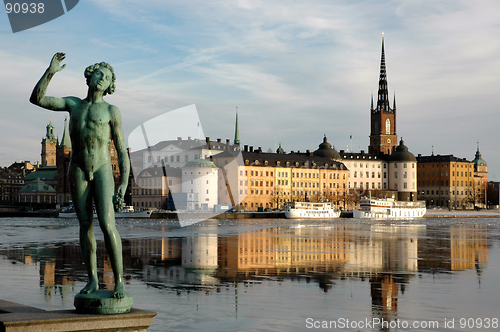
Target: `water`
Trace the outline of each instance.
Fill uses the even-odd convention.
[[[418,221],[370,222],[352,219],[320,221],[256,220],[230,221],[206,221],[197,225],[181,228],[161,220],[118,220],[118,228],[123,240],[124,260],[127,289],[134,297],[134,307],[158,312],[150,331],[301,331],[317,330],[376,331],[479,331],[498,330],[500,294],[500,220],[493,218],[461,219],[423,219]],[[73,296],[85,285],[86,276],[78,242],[78,221],[70,219],[0,219],[0,298],[48,310],[73,309]],[[101,288],[113,288],[112,273],[104,250],[100,230],[96,229],[98,241],[98,259]]]

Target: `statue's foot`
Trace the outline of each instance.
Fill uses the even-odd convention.
[[[125,297],[126,293],[125,291],[125,287],[123,282],[119,282],[115,284],[115,287],[113,297],[116,298],[120,299]]]
[[[98,283],[97,280],[96,280],[92,278],[87,284],[80,292],[80,294],[89,294],[99,289]]]

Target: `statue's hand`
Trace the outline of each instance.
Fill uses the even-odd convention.
[[[50,72],[55,73],[60,71],[65,68],[66,64],[65,64],[61,66],[61,62],[65,59],[65,53],[59,52],[53,56],[53,57],[50,64],[49,69]]]
[[[113,197],[113,204],[115,212],[119,212],[122,211],[124,202],[124,196],[122,190],[119,188],[116,193]]]

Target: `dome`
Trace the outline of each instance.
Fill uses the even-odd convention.
[[[341,158],[339,154],[331,144],[327,142],[327,138],[325,134],[323,141],[324,142],[320,144],[318,149],[313,152],[313,156],[325,158],[333,160]]]
[[[389,160],[392,161],[411,161],[416,162],[416,159],[414,155],[410,152],[408,150],[407,146],[404,145],[404,142],[402,138],[399,145],[396,149],[396,151],[391,154]]]
[[[280,142],[279,147],[276,151],[277,154],[285,154],[285,152],[281,145],[281,144]]]
[[[43,181],[39,179],[37,179],[31,182],[31,183],[24,186],[20,189],[20,192],[28,192],[47,193],[56,193],[56,191],[52,186],[48,185]]]
[[[486,167],[487,165],[486,161],[483,159],[482,158],[481,154],[478,147],[475,155],[475,159],[473,161],[475,165],[476,169],[478,168],[476,167]]]
[[[181,168],[218,168],[212,161],[204,159],[197,159],[189,161]]]

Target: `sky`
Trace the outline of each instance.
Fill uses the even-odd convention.
[[[6,12],[0,13],[0,108],[2,116],[0,123],[0,167],[22,160],[38,161],[46,125],[52,120],[57,134],[62,137],[65,113],[47,111],[28,103],[31,91],[47,67],[54,52],[66,52],[65,69],[54,75],[46,95],[86,97],[87,89],[82,71],[90,64],[105,61],[113,66],[117,77],[115,94],[104,97],[106,101],[118,107],[122,114],[125,137],[143,123],[163,113],[195,104],[204,133],[212,139],[233,139],[236,107],[239,114],[241,144],[275,150],[280,142],[286,152],[316,150],[325,134],[337,150],[368,151],[371,95],[376,95],[379,75],[382,32],[385,36],[385,48],[389,94],[397,97],[397,133],[414,155],[449,154],[472,161],[478,146],[488,164],[489,180],[500,181],[500,155],[498,151],[500,116],[498,109],[500,102],[500,2],[495,0],[461,1],[457,0],[345,1],[319,0],[298,1],[248,0],[223,1],[173,0],[82,0],[73,9],[55,20],[22,32],[12,33]]]

